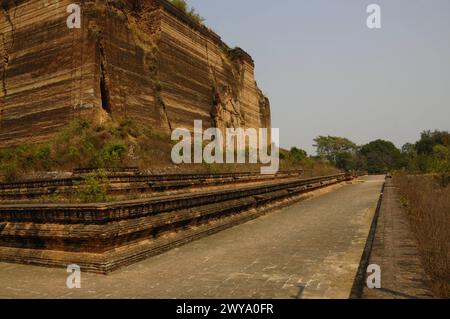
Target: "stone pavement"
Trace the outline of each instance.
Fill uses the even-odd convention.
[[[67,273],[64,269],[50,269],[31,266],[0,263],[0,298],[202,298],[345,298],[349,296],[365,244],[385,176],[362,177],[355,183],[343,186],[332,192],[304,201],[254,220],[122,269],[107,276],[82,272],[81,289],[67,289],[66,284]]]
[[[375,264],[381,266],[381,289],[372,289],[364,288],[362,297],[366,299],[402,299],[433,298],[433,295],[428,286],[428,278],[421,263],[417,247],[416,240],[410,229],[410,224],[406,213],[401,206],[399,198],[392,181],[387,180],[385,189],[372,250],[368,264]]]

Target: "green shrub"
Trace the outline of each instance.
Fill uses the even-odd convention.
[[[118,167],[123,160],[125,156],[127,151],[127,147],[123,141],[115,140],[116,141],[111,141],[106,144],[103,148],[101,154],[101,160],[102,166],[107,167]]]
[[[308,157],[307,152],[301,149],[294,147],[292,147],[290,152],[290,156],[292,159],[293,160],[298,162],[303,161]]]
[[[102,170],[98,170],[97,172],[91,173],[84,176],[84,185],[79,186],[80,188],[76,195],[79,200],[86,203],[99,202],[103,202],[107,201],[107,194],[109,185],[109,181],[107,177],[106,171]]]

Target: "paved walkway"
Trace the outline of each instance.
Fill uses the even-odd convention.
[[[52,297],[111,298],[317,298],[348,298],[365,244],[384,179],[383,175],[363,178],[354,184],[343,186],[332,192],[293,205],[287,208],[160,255],[120,270],[108,276],[82,273],[81,289],[66,289],[67,274],[64,269],[51,269],[29,266],[0,263],[0,297],[48,298]]]
[[[429,288],[429,279],[422,266],[417,246],[417,242],[410,228],[410,223],[405,211],[402,207],[396,189],[391,181],[387,181],[385,189],[372,250],[368,264],[375,264],[380,266],[381,270],[381,289],[372,289],[364,288],[362,297],[366,299],[406,299],[433,298],[433,294]]]

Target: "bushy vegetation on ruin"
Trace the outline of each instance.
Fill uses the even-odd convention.
[[[79,187],[74,195],[72,200],[78,201],[86,203],[99,202],[105,202],[110,200],[108,195],[109,181],[106,170],[102,169],[100,169],[83,176],[84,182],[83,187]]]
[[[85,120],[76,120],[63,129],[48,143],[23,145],[19,147],[0,150],[0,172],[5,176],[6,180],[15,180],[37,171],[65,171],[80,167],[110,168],[134,165],[142,168],[167,164],[170,159],[170,153],[172,144],[168,135],[153,129],[128,120],[118,122],[110,121],[97,125]]]
[[[142,170],[146,170],[159,173],[168,172],[191,172],[206,173],[259,171],[261,165],[251,164],[191,164],[173,165],[171,158],[171,152],[174,144],[169,135],[149,127],[130,120],[115,121],[111,119],[102,124],[96,124],[86,120],[75,120],[60,131],[56,136],[46,143],[38,144],[28,144],[17,147],[0,150],[0,173],[5,181],[21,180],[28,177],[35,178],[39,173],[52,171],[57,172],[71,171],[76,168],[104,168],[137,167]],[[307,169],[307,175],[327,175],[340,171],[333,166],[318,159],[314,159],[301,150],[294,148],[289,151],[280,150],[280,170]]]
[[[197,13],[194,7],[190,7],[185,0],[169,0],[173,5],[182,11],[193,20],[201,25],[205,20],[202,16]]]

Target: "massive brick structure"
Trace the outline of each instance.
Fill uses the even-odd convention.
[[[204,126],[270,128],[270,108],[268,100],[258,88],[254,78],[254,64],[252,58],[241,49],[231,49],[212,31],[196,22],[165,0],[114,0],[78,1],[82,10],[82,26],[78,29],[69,29],[66,24],[68,7],[73,0],[2,0],[0,18],[0,80],[0,147],[44,141],[72,120],[84,117],[102,121],[109,117],[118,118],[129,118],[167,132],[176,127],[191,128],[195,119],[203,120]]]

